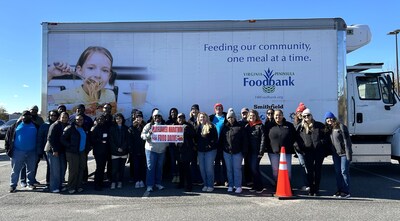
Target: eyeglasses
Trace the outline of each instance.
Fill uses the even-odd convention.
[[[156,115],[153,117],[157,118],[161,118],[161,115]]]
[[[305,118],[307,118],[311,116],[312,115],[309,114],[305,115],[301,115]]]
[[[272,115],[274,113],[272,112],[267,112],[267,115]]]

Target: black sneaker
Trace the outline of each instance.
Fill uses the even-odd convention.
[[[264,192],[265,189],[264,188],[262,189],[256,190],[256,193],[260,194]]]
[[[350,193],[345,193],[343,191],[339,197],[340,198],[349,198],[350,197]]]
[[[333,193],[333,197],[340,197],[341,196],[341,192],[339,191],[337,191],[334,195]]]
[[[10,193],[15,193],[16,191],[16,187],[10,187],[9,192]]]

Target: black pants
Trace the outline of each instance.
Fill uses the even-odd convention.
[[[105,168],[107,160],[107,155],[105,154],[97,154],[96,156],[95,154],[96,167],[94,179],[95,186],[101,188],[103,184]]]
[[[310,148],[310,150],[305,151],[304,158],[305,162],[305,166],[307,170],[307,181],[310,186],[310,193],[319,193],[320,186],[321,174],[322,166],[324,158],[324,152],[316,149]]]
[[[225,161],[223,157],[223,151],[218,150],[217,153],[215,160],[214,170],[215,176],[215,181],[217,184],[218,185],[224,185],[224,184],[227,180],[227,173],[226,168]]]
[[[192,188],[192,179],[190,162],[188,161],[182,161],[178,162],[179,171],[180,181],[179,186],[184,187],[184,185],[187,190],[191,190]]]
[[[116,159],[112,159],[112,182],[121,182],[123,181],[124,173],[125,168],[126,158],[114,158]]]

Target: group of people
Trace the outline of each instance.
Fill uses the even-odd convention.
[[[222,104],[218,103],[214,105],[214,113],[210,115],[200,111],[199,105],[195,104],[191,107],[190,115],[187,120],[184,113],[179,113],[176,108],[171,108],[166,121],[158,108],[153,109],[150,119],[146,123],[140,110],[133,110],[127,121],[122,113],[111,114],[111,104],[107,103],[103,105],[103,113],[93,121],[89,116],[85,115],[85,105],[79,105],[75,114],[69,116],[64,105],[60,105],[58,110],[49,111],[46,123],[37,114],[37,106],[23,112],[21,118],[8,130],[5,141],[5,147],[11,162],[10,192],[15,192],[19,177],[23,186],[23,177],[26,176],[26,187],[33,190],[38,182],[35,179],[37,167],[42,155],[48,164],[46,180],[49,190],[54,193],[65,191],[70,193],[81,192],[88,175],[87,156],[92,149],[96,164],[96,169],[94,177],[95,190],[103,190],[105,177],[111,181],[109,189],[122,188],[126,161],[130,163],[130,176],[135,188],[145,188],[149,193],[156,189],[161,190],[165,188],[162,183],[165,164],[169,164],[171,175],[178,188],[185,188],[185,191],[192,191],[194,181],[198,179],[197,171],[199,171],[203,192],[213,192],[214,185],[225,184],[228,192],[242,193],[242,183],[251,185],[251,192],[261,193],[265,191],[260,172],[260,160],[267,152],[271,164],[273,179],[277,180],[281,147],[285,147],[289,178],[291,178],[291,167],[292,155],[296,156],[304,169],[304,184],[310,195],[314,196],[319,195],[322,163],[327,154],[332,154],[336,173],[337,191],[333,196],[346,198],[350,196],[350,188],[349,165],[352,153],[350,137],[346,126],[339,122],[332,112],[326,112],[324,123],[314,120],[311,110],[301,103],[297,109],[294,124],[285,120],[282,110],[267,110],[267,119],[263,124],[257,110],[242,108],[238,119],[234,110],[230,107],[226,113]],[[152,141],[153,128],[157,125],[182,125],[184,138],[180,143],[166,143]],[[64,185],[67,166],[68,170],[67,186]],[[26,170],[21,169],[26,165]]]

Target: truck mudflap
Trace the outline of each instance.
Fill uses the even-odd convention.
[[[353,154],[353,158],[352,156],[353,163],[391,163],[391,143],[353,143],[352,146]]]

